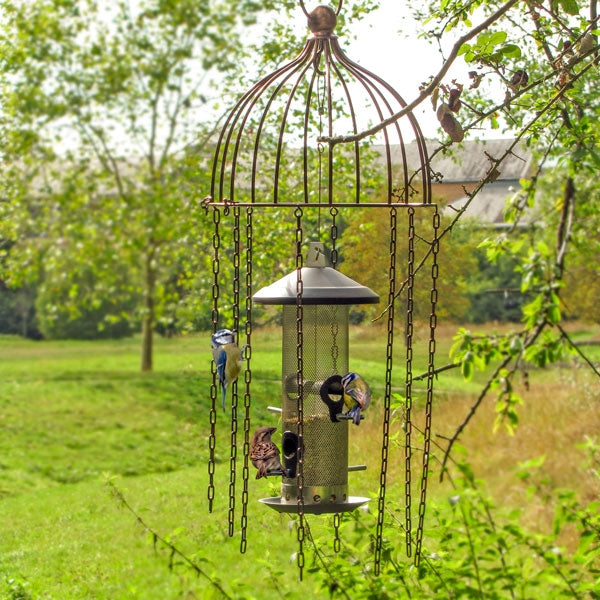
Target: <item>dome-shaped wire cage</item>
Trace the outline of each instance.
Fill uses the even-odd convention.
[[[283,422],[286,402],[296,424],[281,439],[298,463],[293,476],[283,468],[277,472],[289,485],[295,477],[291,503],[297,493],[297,507],[285,505],[299,515],[297,560],[302,578],[305,513],[310,513],[305,494],[305,410],[308,421],[327,377],[333,375],[340,360],[340,343],[323,341],[326,336],[339,341],[343,327],[334,319],[326,317],[303,287],[310,281],[306,269],[324,269],[321,255],[304,263],[304,244],[310,237],[322,241],[320,210],[325,206],[330,216],[331,267],[337,269],[338,214],[371,207],[388,213],[388,264],[383,267],[389,282],[381,316],[386,325],[385,380],[379,384],[383,409],[381,447],[380,488],[377,497],[377,528],[374,538],[375,571],[378,575],[382,553],[388,459],[394,390],[403,385],[404,411],[405,534],[407,555],[420,559],[429,468],[434,368],[440,215],[431,195],[430,171],[425,140],[417,122],[400,95],[387,82],[344,55],[333,31],[344,0],[338,0],[336,10],[321,5],[309,13],[299,0],[312,34],[297,57],[260,80],[246,92],[228,114],[215,144],[210,193],[202,204],[213,216],[212,320],[214,341],[226,320],[241,347],[239,378],[229,381],[231,418],[228,535],[233,536],[239,484],[238,463],[242,459],[240,552],[245,552],[247,539],[252,398],[253,302],[284,304],[284,357],[288,356],[283,390],[293,389],[293,398],[284,397]],[[259,213],[263,223],[274,215],[287,228],[295,270],[284,279],[285,301],[254,290],[255,217]],[[413,379],[426,381],[422,395],[424,408],[420,454],[419,501],[412,503],[415,438],[412,425]],[[221,375],[213,360],[210,415],[208,500],[211,513],[215,495],[217,398]],[[427,334],[416,334],[416,273],[431,286],[425,300]],[[402,342],[405,354],[404,369],[394,366],[398,315],[402,313]],[[324,365],[317,353],[322,345],[331,346],[331,368]],[[318,230],[306,233],[307,214],[319,212]],[[421,219],[427,231],[418,234],[416,212],[421,208],[430,218]],[[335,545],[339,551],[340,512],[334,513]],[[316,375],[311,372],[305,346],[315,351]],[[342,314],[335,306],[346,303],[328,296],[330,314]],[[274,207],[288,208],[294,217],[285,219]],[[424,373],[413,376],[417,361],[422,360]],[[231,292],[223,306],[223,287],[231,285]],[[413,349],[418,337],[423,345],[421,353]],[[313,513],[321,513],[316,501],[310,505]],[[238,417],[243,420],[243,433],[238,428]],[[311,318],[316,324],[311,334]],[[401,372],[402,382],[394,382]],[[347,330],[347,311],[343,325]],[[316,323],[323,317],[328,323]]]
[[[382,79],[347,57],[333,32],[341,5],[340,1],[336,12],[323,5],[307,15],[312,35],[296,58],[262,79],[244,94],[229,114],[221,131],[214,156],[210,197],[216,202],[251,203],[261,202],[281,205],[318,203],[340,205],[380,202],[431,203],[431,196],[426,144],[418,123],[410,111],[373,135],[347,143],[329,143],[333,140],[358,134],[386,120],[407,106],[402,97]],[[368,185],[362,170],[375,161],[384,174],[385,190],[375,190]],[[290,172],[301,172],[300,180],[287,177]],[[407,156],[407,140],[413,140],[411,156]],[[344,170],[335,169],[341,160],[345,166]]]

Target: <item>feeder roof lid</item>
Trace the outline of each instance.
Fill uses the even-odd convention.
[[[325,266],[325,257],[322,244],[311,243],[307,261],[308,266],[301,268],[302,290],[302,303],[307,305],[326,304],[350,305],[357,304],[373,304],[379,302],[379,296],[369,288],[360,284],[336,270],[330,267]],[[253,295],[253,300],[261,304],[269,304],[280,305],[297,304],[297,271],[295,270],[277,281],[261,289]]]

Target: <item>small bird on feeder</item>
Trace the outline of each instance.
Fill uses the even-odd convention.
[[[250,459],[254,467],[258,469],[256,479],[267,476],[271,472],[277,471],[282,472],[284,471],[280,461],[280,452],[276,444],[271,441],[271,436],[277,429],[273,427],[263,426],[256,430],[253,436],[250,447]]]
[[[350,372],[343,376],[341,380],[343,391],[343,399],[345,404],[349,409],[346,415],[353,417],[353,422],[356,426],[360,424],[361,412],[369,407],[371,398],[370,388],[363,378],[358,373]]]
[[[229,385],[238,378],[241,369],[243,358],[242,354],[246,346],[240,350],[236,342],[234,333],[228,329],[221,329],[212,335],[211,342],[213,356],[216,366],[218,378],[222,393],[222,407],[225,412],[226,389]]]

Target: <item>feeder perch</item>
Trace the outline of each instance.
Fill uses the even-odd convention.
[[[302,345],[303,459],[303,478],[302,495],[304,512],[316,514],[350,511],[368,501],[368,498],[348,496],[348,470],[361,470],[363,466],[348,466],[348,420],[334,418],[341,412],[341,395],[336,399],[337,391],[330,382],[348,371],[348,315],[350,305],[378,303],[379,295],[327,265],[323,243],[309,243],[306,265],[301,269],[303,314],[302,319],[303,341]],[[285,471],[281,487],[281,497],[265,498],[260,501],[280,512],[294,512],[298,510],[298,402],[297,289],[297,270],[253,294],[253,301],[260,304],[283,305],[282,356],[282,461]]]

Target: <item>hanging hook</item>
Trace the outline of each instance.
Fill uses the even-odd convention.
[[[302,10],[308,19],[309,15],[308,11],[307,11],[303,0],[299,0],[299,3]]]
[[[305,6],[305,4],[303,0],[299,0],[299,3],[302,10],[307,18],[309,17],[309,14]],[[341,7],[342,9],[343,0],[339,0],[338,3],[337,9],[335,11],[336,16],[340,15]]]

